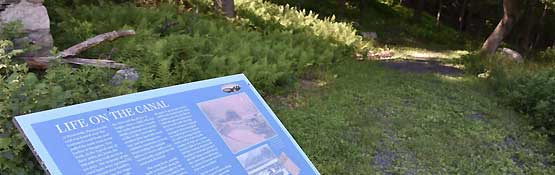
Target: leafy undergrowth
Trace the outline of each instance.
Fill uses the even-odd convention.
[[[350,61],[338,65],[331,71],[337,75],[330,85],[321,88],[299,89],[287,98],[273,98],[270,102],[277,114],[300,144],[322,174],[485,174],[554,174],[553,157],[548,153],[550,145],[546,137],[539,134],[530,127],[524,118],[511,110],[497,103],[499,99],[487,88],[485,83],[472,77],[464,77],[454,78],[440,75],[400,73],[396,71],[385,69],[376,62],[360,62]]]
[[[321,1],[276,0],[268,0],[274,3],[285,5],[286,4],[300,8],[308,9],[319,14],[323,17],[336,16],[338,20],[353,23],[356,28],[362,32],[376,32],[381,43],[392,45],[414,47],[426,47],[430,49],[470,49],[477,44],[470,40],[465,36],[449,26],[443,25],[438,26],[436,23],[436,17],[424,13],[418,22],[413,17],[414,10],[397,4],[387,0],[364,1],[367,5],[364,10],[360,10],[360,1],[349,1],[344,10],[339,10],[336,1],[331,1],[327,0]]]
[[[292,8],[279,6],[259,1],[239,3],[237,9],[246,15],[232,20],[206,13],[179,12],[175,6],[165,5],[155,8],[142,8],[129,4],[80,5],[74,8],[56,7],[51,8],[54,26],[53,33],[56,39],[56,45],[63,49],[95,35],[114,30],[133,28],[139,33],[135,36],[123,39],[91,49],[84,55],[116,60],[127,64],[139,70],[141,77],[137,84],[139,90],[150,89],[244,72],[264,92],[275,92],[294,83],[297,75],[313,67],[332,65],[354,52],[354,44],[362,42],[361,37],[356,35],[355,30],[347,24],[335,22],[331,19],[321,20]],[[288,16],[277,19],[265,19],[275,13],[283,13]],[[260,9],[253,8],[252,3],[263,5]]]
[[[138,70],[141,78],[135,83],[126,82],[119,87],[108,83],[115,71],[91,67],[74,68],[57,63],[47,71],[36,74],[18,62],[12,62],[11,43],[7,41],[0,42],[0,110],[3,114],[0,118],[0,174],[43,174],[39,166],[11,121],[15,116],[134,92],[238,73],[245,73],[256,86],[265,93],[277,93],[284,87],[291,86],[297,80],[297,76],[311,69],[328,66],[348,58],[356,49],[356,43],[362,42],[361,38],[349,24],[335,22],[331,19],[322,20],[295,9],[257,1],[263,8],[237,6],[247,17],[228,19],[203,11],[199,13],[181,11],[174,6],[168,5],[149,8],[137,7],[133,4],[127,3],[119,4],[102,1],[53,1],[46,2],[52,22],[52,29],[56,47],[66,48],[99,34],[122,29],[136,29],[137,35],[101,45],[85,52],[82,56],[114,60],[125,63]],[[18,32],[10,27],[0,33],[0,39],[12,39]],[[273,13],[282,13],[288,16],[277,19],[265,17],[277,15]]]

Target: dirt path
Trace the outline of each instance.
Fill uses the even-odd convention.
[[[459,77],[464,75],[464,71],[460,69],[453,66],[445,65],[438,61],[416,60],[404,60],[400,61],[384,61],[382,64],[386,67],[392,69],[398,70],[402,72],[415,73],[437,73],[443,75]]]
[[[412,73],[435,73],[443,75],[450,76],[459,77],[464,75],[464,71],[454,65],[445,64],[445,62],[452,61],[455,59],[458,59],[465,55],[470,53],[463,51],[452,50],[444,51],[435,51],[423,49],[413,48],[398,48],[394,50],[395,55],[389,59],[383,60],[382,61],[383,66],[385,67],[403,72]]]

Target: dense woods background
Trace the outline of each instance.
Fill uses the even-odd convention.
[[[528,53],[535,51],[540,51],[553,46],[555,41],[555,34],[552,32],[555,28],[555,13],[553,1],[539,0],[527,0],[523,1],[511,0],[506,1],[500,0],[401,0],[373,1],[375,0],[338,0],[318,1],[318,3],[308,0],[273,0],[273,2],[284,4],[293,4],[317,11],[325,15],[335,15],[348,18],[355,18],[360,16],[360,21],[371,22],[372,16],[369,12],[374,10],[365,10],[365,8],[375,8],[383,11],[382,2],[390,6],[404,6],[413,9],[410,20],[415,23],[422,22],[422,16],[425,15],[434,18],[438,28],[445,26],[455,29],[466,35],[471,37],[476,40],[485,40],[494,30],[504,15],[504,2],[512,3],[514,7],[509,8],[511,14],[509,16],[514,19],[504,41],[520,51]],[[387,13],[400,13],[398,12],[390,11]],[[338,9],[336,14],[334,8]]]

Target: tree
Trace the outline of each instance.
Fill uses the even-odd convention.
[[[519,15],[519,10],[520,0],[503,0],[503,8],[504,14],[497,26],[484,43],[482,47],[481,52],[487,54],[494,54],[497,49],[503,40],[509,33],[513,27]]]
[[[441,18],[443,6],[443,0],[439,0],[438,3],[439,4],[438,7],[436,18],[436,26],[438,26],[439,27],[441,23]]]
[[[414,13],[412,17],[413,22],[419,22],[421,18],[422,14],[422,12],[426,4],[426,1],[424,0],[416,0],[416,5],[415,3],[416,7],[414,8],[416,8]]]
[[[222,13],[224,16],[229,17],[235,17],[235,13],[234,0],[214,0],[214,7],[216,11]]]
[[[460,9],[458,17],[458,23],[459,23],[458,27],[459,31],[463,32],[465,28],[465,24],[467,13],[467,7],[469,3],[469,0],[463,0],[461,4],[460,5]]]
[[[339,15],[343,15],[345,14],[346,6],[346,0],[336,0],[338,10],[337,10]]]

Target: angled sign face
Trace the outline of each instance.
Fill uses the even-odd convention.
[[[313,165],[298,145],[245,76],[242,74],[158,89],[81,104],[15,117],[14,121],[26,139],[29,145],[45,169],[50,174],[62,174],[66,175],[83,174],[99,175],[106,174],[162,174],[166,175],[197,174],[298,175],[319,174]]]

